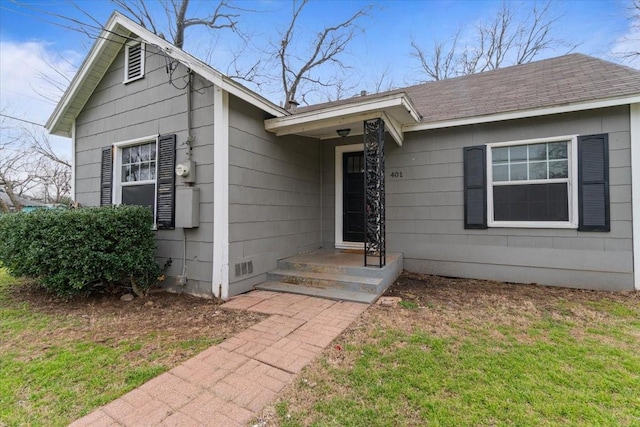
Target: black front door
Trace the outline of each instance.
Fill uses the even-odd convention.
[[[364,158],[364,152],[351,152],[343,154],[343,242],[364,242],[364,171],[365,167]]]

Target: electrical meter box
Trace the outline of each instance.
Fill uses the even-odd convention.
[[[176,211],[175,228],[195,228],[199,226],[199,213],[200,189],[192,187],[176,188]]]

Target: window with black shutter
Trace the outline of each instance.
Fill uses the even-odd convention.
[[[507,227],[558,228],[577,228],[581,231],[609,231],[609,196],[607,135],[569,136],[489,144],[484,146],[466,147],[464,151],[464,170],[465,228]]]
[[[104,148],[102,152],[101,197],[101,205],[111,204],[112,199],[116,204],[145,206],[150,208],[154,213],[155,222],[158,229],[174,229],[175,205],[175,185],[174,178],[175,156],[175,134],[160,136],[156,138],[145,138],[117,143],[112,147]]]

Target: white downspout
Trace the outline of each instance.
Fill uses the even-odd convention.
[[[214,187],[213,192],[214,196],[213,209],[213,253],[212,294],[226,300],[229,296],[229,170],[229,93],[214,85]]]
[[[630,104],[630,131],[631,165],[632,215],[632,233],[633,255],[634,286],[636,290],[640,290],[640,103]]]

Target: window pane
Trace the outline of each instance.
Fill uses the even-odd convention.
[[[151,163],[150,161],[150,178],[151,180],[155,180],[156,178],[156,164],[153,160]]]
[[[121,178],[123,182],[128,182],[131,180],[130,173],[130,166],[128,165],[126,165],[122,167],[122,178]]]
[[[150,179],[149,164],[147,163],[142,163],[144,164],[140,165],[140,180],[148,180]]]
[[[565,160],[558,161],[549,161],[549,179],[560,178],[568,178],[568,162]]]
[[[509,169],[508,165],[494,165],[493,168],[493,181],[508,181],[509,177]]]
[[[139,146],[132,146],[134,147],[130,147],[130,163],[137,163],[140,161],[140,157]]]
[[[130,152],[131,152],[130,148],[124,148],[122,151],[122,163],[125,164],[129,164],[131,163],[130,156]]]
[[[542,179],[547,179],[547,162],[531,162],[529,165],[529,180]]]
[[[529,159],[530,161],[539,160],[546,160],[547,156],[546,152],[547,146],[547,144],[542,143],[544,144],[533,144],[528,146],[529,152]]]
[[[122,187],[122,204],[127,205],[147,206],[153,209],[155,202],[155,184],[146,184],[144,185],[131,185]]]
[[[566,183],[555,183],[551,184],[511,185],[494,187],[494,220],[499,221],[568,221],[568,192]]]
[[[139,176],[140,174],[139,169],[139,165],[135,164],[133,165],[131,165],[131,173],[129,181],[139,181]]]
[[[150,145],[149,143],[150,156],[150,160],[156,160],[156,147],[155,143],[151,143]]]
[[[549,149],[549,159],[567,159],[567,142],[559,142],[555,143],[548,143]]]
[[[523,180],[527,180],[527,164],[525,163],[523,164],[511,164],[510,167],[510,180],[513,181]],[[525,148],[525,152],[526,154],[526,150]]]
[[[527,146],[525,145],[523,146],[517,146],[509,147],[510,153],[510,161],[526,161],[527,159]]]
[[[508,147],[503,147],[501,148],[495,148],[491,150],[492,154],[492,162],[495,163],[507,162],[508,160]]]
[[[145,162],[149,160],[149,146],[150,145],[146,144],[139,147],[140,159],[143,162]]]

